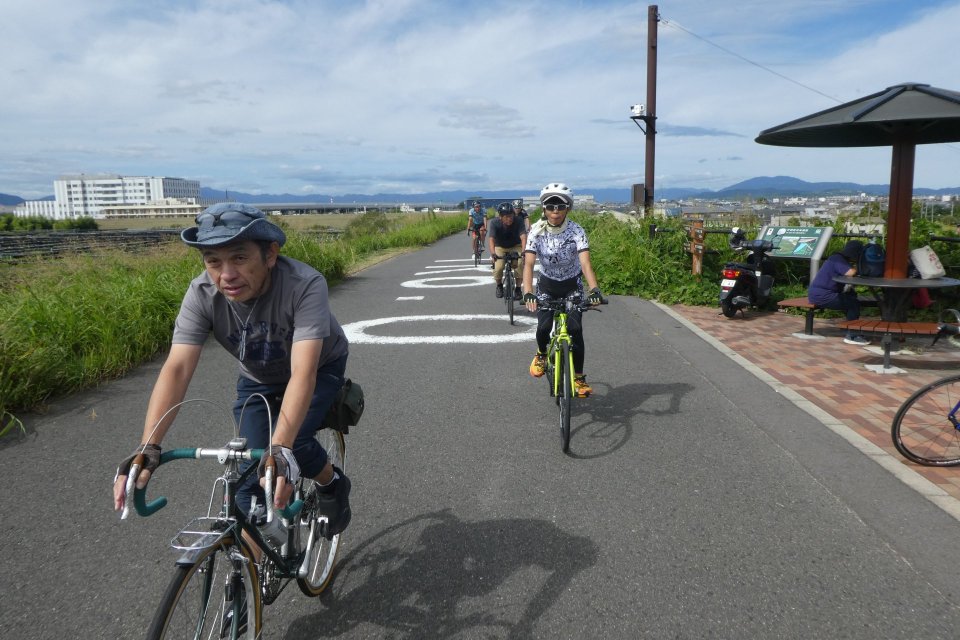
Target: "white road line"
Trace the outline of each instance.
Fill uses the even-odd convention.
[[[365,332],[371,328],[394,323],[411,322],[488,320],[497,322],[502,327],[506,319],[505,314],[474,314],[456,315],[443,314],[439,315],[402,316],[354,322],[342,327],[351,344],[450,344],[454,343],[497,344],[508,342],[528,342],[535,339],[536,318],[528,317],[515,317],[515,324],[526,325],[525,330],[515,333],[417,336],[384,336],[370,335]]]
[[[492,276],[454,276],[434,278],[427,278],[402,282],[401,286],[409,288],[425,288],[429,289],[440,288],[451,288],[477,286],[485,286],[491,284],[492,280]],[[457,282],[447,282],[449,281],[459,281]]]
[[[418,300],[423,300],[425,296],[403,296],[396,298],[397,301]]]

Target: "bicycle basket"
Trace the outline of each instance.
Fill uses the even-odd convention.
[[[363,413],[365,406],[364,394],[360,385],[348,378],[338,392],[330,409],[323,420],[320,428],[329,428],[345,434],[349,433],[349,427],[357,425]]]

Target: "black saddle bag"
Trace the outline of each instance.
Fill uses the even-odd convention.
[[[348,378],[338,392],[332,405],[319,428],[329,428],[345,434],[349,433],[349,427],[357,425],[363,413],[365,406],[364,394],[360,385]]]

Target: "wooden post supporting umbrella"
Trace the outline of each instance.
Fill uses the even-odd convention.
[[[906,278],[916,145],[960,141],[960,93],[932,87],[925,84],[907,83],[893,86],[874,94],[762,131],[755,140],[759,143],[780,146],[809,147],[837,147],[892,146],[892,158],[884,278]]]

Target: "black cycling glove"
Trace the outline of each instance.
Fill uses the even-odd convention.
[[[537,299],[535,294],[527,292],[523,296],[523,303],[525,304],[532,303],[536,303]]]
[[[588,300],[591,305],[597,305],[601,304],[603,299],[601,291],[599,287],[595,287],[589,291]]]
[[[160,464],[161,448],[158,444],[147,444],[138,446],[134,453],[122,461],[118,467],[116,472],[115,479],[122,475],[127,476],[134,459],[137,455],[142,453],[144,457],[144,462],[140,471],[147,470],[153,473]]]

